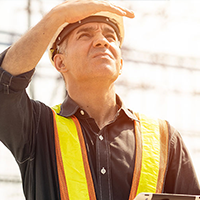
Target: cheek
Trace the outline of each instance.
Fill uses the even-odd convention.
[[[121,50],[122,49],[119,49],[113,54],[116,60],[117,65],[121,67],[122,63]]]
[[[110,48],[110,49],[114,56],[117,60],[120,59],[121,59],[121,48],[117,45],[119,44],[114,43],[111,43]]]
[[[64,57],[65,55],[65,63],[68,67],[70,70],[75,64],[76,66],[76,62],[78,62],[78,60],[79,56],[78,55],[77,57],[78,53],[73,47],[68,47],[66,51],[65,52]]]
[[[74,44],[74,45],[67,46],[69,47],[66,50],[66,56],[74,62],[80,60],[85,59],[87,55],[88,50],[87,46],[79,44],[79,45]]]
[[[85,67],[85,64],[84,64],[86,61],[85,57],[84,57],[82,52],[77,50],[78,49],[74,50],[74,48],[71,48],[71,50],[67,52],[66,51],[65,58],[65,64],[67,67],[69,74],[71,74],[73,76],[80,76],[81,72],[82,74]]]

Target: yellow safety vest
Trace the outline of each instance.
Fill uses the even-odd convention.
[[[79,122],[75,116],[66,118],[56,114],[60,112],[60,105],[57,106],[53,107],[54,119],[55,141],[57,166],[61,198],[61,200],[76,200],[81,198],[81,200],[95,200],[96,198],[92,177],[89,165],[87,153],[83,136]],[[144,115],[136,114],[140,122],[134,121],[136,144],[136,157],[131,190],[129,200],[133,200],[137,194],[142,192],[157,193],[161,193],[162,191],[166,170],[168,155],[168,129],[166,121],[156,120],[148,118]]]

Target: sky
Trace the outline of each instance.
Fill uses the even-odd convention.
[[[191,56],[198,57],[200,50],[200,29],[197,25],[200,20],[199,9],[200,5],[200,1],[194,0],[189,1],[187,0],[171,0],[151,1],[135,0],[133,1],[110,1],[125,6],[127,6],[134,10],[136,17],[132,20],[126,19],[127,26],[125,44],[128,44],[137,49],[154,52],[167,53],[184,56]],[[21,34],[22,34],[26,31],[28,27],[26,7],[27,7],[27,0],[0,0],[0,13],[1,21],[0,30],[15,32]],[[31,7],[32,13],[31,26],[35,25],[41,18],[43,14],[50,10],[57,2],[61,2],[61,0],[37,0],[32,0]]]

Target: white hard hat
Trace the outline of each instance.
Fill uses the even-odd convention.
[[[109,12],[102,11],[88,17],[77,22],[71,24],[66,22],[58,28],[51,41],[48,48],[49,57],[52,64],[54,65],[54,63],[53,58],[55,54],[59,52],[59,46],[64,40],[67,35],[76,28],[84,24],[92,22],[101,22],[106,23],[113,27],[117,35],[120,42],[120,47],[121,47],[123,42],[124,36],[124,30],[123,17],[119,15]]]

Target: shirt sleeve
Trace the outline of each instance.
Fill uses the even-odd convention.
[[[9,73],[0,67],[0,88],[0,92],[3,93],[10,94],[8,93],[18,92],[24,90],[28,85],[31,80],[31,78],[33,74],[35,69],[34,69],[30,71],[17,76],[13,76]],[[6,54],[8,49],[1,54],[0,55],[0,65],[1,67],[1,65]]]
[[[10,150],[18,162],[22,162],[30,157],[30,153],[32,150],[34,139],[35,125],[36,127],[38,109],[35,102],[29,98],[27,94],[25,89],[28,85],[34,72],[34,70],[17,76],[13,76],[2,68],[0,67],[0,128],[0,140]],[[6,49],[0,56],[0,66],[1,66],[3,60],[7,51]]]
[[[169,158],[168,167],[164,189],[165,194],[166,193],[187,194],[194,194],[199,195],[200,193],[200,188],[199,184],[193,164],[191,158],[182,138],[178,131],[169,125],[170,138],[169,149]]]

